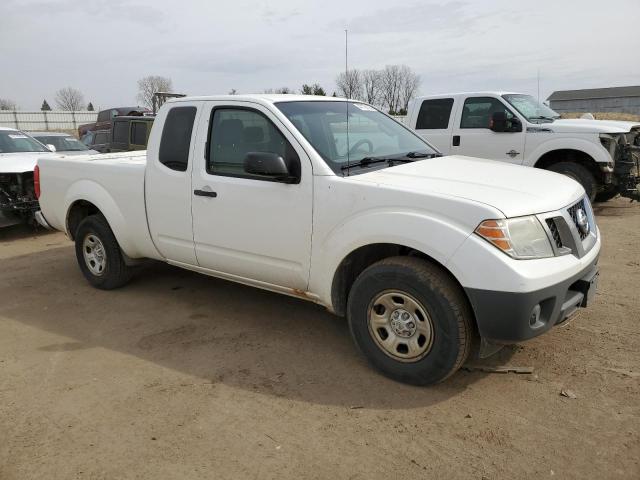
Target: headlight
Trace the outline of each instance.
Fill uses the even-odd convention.
[[[554,252],[548,237],[543,227],[535,216],[528,216],[515,218],[494,220],[484,220],[474,232],[514,259],[528,259],[554,257]]]
[[[617,146],[620,136],[616,134],[600,134],[600,141],[602,145],[609,153],[612,159],[615,159]]]

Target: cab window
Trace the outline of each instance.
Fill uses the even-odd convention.
[[[492,115],[496,112],[504,112],[508,121],[513,119],[514,115],[504,104],[497,99],[489,97],[476,97],[472,98],[466,98],[461,117],[460,128],[475,129],[480,128],[489,129]]]
[[[147,145],[147,122],[137,122],[135,121],[131,123],[131,143],[134,145]]]
[[[125,121],[116,121],[113,125],[113,143],[129,144],[129,122]]]
[[[278,129],[266,116],[256,110],[224,107],[214,109],[211,116],[207,158],[206,165],[209,174],[268,180],[263,176],[246,173],[244,169],[244,160],[249,152],[274,153],[282,157],[289,166],[299,165],[298,155],[290,144]]]
[[[183,107],[174,107],[168,113],[163,128],[159,152],[159,161],[168,168],[177,171],[186,171],[188,166],[188,162],[191,138],[197,108],[193,106],[185,106]]]
[[[416,124],[416,129],[447,129],[449,124],[449,120],[452,108],[454,102],[453,98],[445,98],[441,99],[435,99],[422,101]]]

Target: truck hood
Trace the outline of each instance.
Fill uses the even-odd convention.
[[[448,156],[408,163],[363,174],[352,176],[350,180],[373,183],[381,187],[396,188],[420,193],[462,198],[492,206],[500,211],[507,217],[512,217],[549,212],[571,205],[584,195],[584,190],[581,185],[565,176],[539,169],[483,159],[461,156]]]
[[[532,128],[541,127],[557,133],[628,133],[633,128],[640,128],[640,123],[631,122],[608,120],[569,119],[560,119],[553,122],[536,125]]]
[[[58,155],[52,152],[17,152],[15,153],[0,153],[0,173],[22,173],[34,170],[38,158],[47,157],[53,157]]]

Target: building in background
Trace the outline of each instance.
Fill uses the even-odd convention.
[[[553,92],[547,99],[550,107],[559,113],[576,112],[609,112],[624,113],[640,115],[640,86],[626,86],[620,87],[558,91]]]

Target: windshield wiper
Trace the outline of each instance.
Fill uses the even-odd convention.
[[[346,170],[350,168],[357,167],[364,167],[372,164],[379,163],[388,162],[391,167],[392,162],[399,160],[394,158],[378,157],[363,157],[360,161],[352,163],[348,163],[348,164],[341,167],[341,170]]]
[[[442,157],[442,154],[436,153],[431,154],[418,152],[409,152],[401,157],[365,157],[359,161],[342,166],[340,170],[346,170],[355,167],[365,167],[372,164],[387,162],[389,166],[394,166],[395,163],[406,163],[415,161],[416,159]]]
[[[552,122],[556,119],[554,117],[540,116],[536,116],[534,117],[529,117],[529,120],[548,120]]]
[[[443,155],[439,153],[435,153],[413,152],[409,152],[404,156],[411,159],[424,158],[433,158],[440,157]]]

